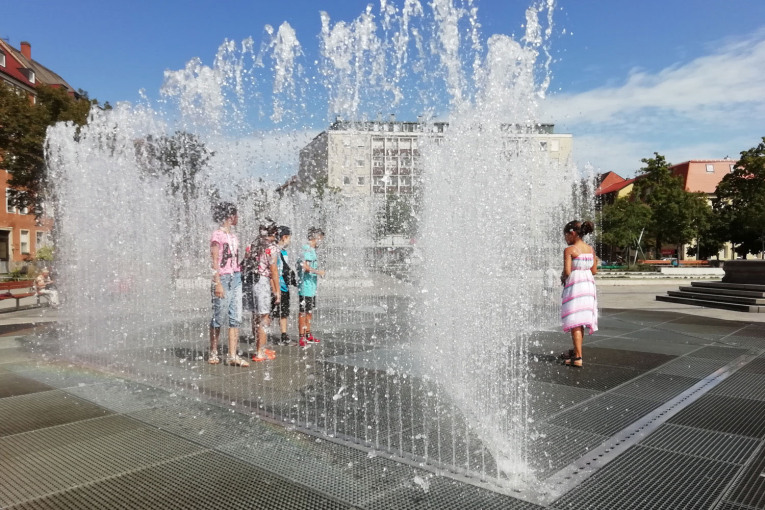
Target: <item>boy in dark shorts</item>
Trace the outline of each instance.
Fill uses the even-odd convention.
[[[318,343],[319,339],[313,337],[311,330],[312,312],[316,305],[316,300],[318,276],[324,277],[326,271],[319,269],[316,252],[316,248],[319,247],[324,237],[324,232],[318,228],[312,227],[308,233],[308,243],[302,247],[302,257],[298,265],[301,276],[299,286],[299,345],[304,348],[310,342]]]
[[[288,261],[289,257],[287,249],[291,239],[291,230],[285,226],[280,226],[277,235],[277,246],[278,252],[277,267],[279,275],[279,280],[281,300],[279,304],[273,297],[272,318],[278,318],[281,332],[280,345],[290,345],[290,339],[287,332],[288,326],[288,319],[290,311],[290,298],[289,285],[296,285],[296,280],[294,271],[290,267]]]

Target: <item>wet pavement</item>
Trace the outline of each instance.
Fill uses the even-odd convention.
[[[148,363],[145,380],[102,371],[90,363],[58,363],[41,338],[31,334],[56,325],[59,313],[43,307],[0,314],[0,505],[4,508],[485,508],[718,508],[728,510],[765,508],[765,321],[759,315],[656,302],[654,297],[678,286],[673,282],[643,285],[619,283],[598,286],[602,314],[600,331],[584,340],[585,367],[579,371],[555,363],[557,353],[569,347],[567,334],[540,331],[531,340],[529,392],[533,411],[532,466],[543,484],[513,492],[458,473],[435,473],[412,462],[403,464],[385,454],[410,438],[427,435],[416,422],[381,424],[378,441],[385,447],[377,451],[341,444],[285,426],[301,397],[280,379],[269,386],[270,420],[255,417],[220,401],[216,392],[223,378],[213,367],[189,384],[172,365],[194,354],[171,352],[158,365],[169,374],[160,388]],[[454,448],[443,455],[481,465],[477,469],[491,478],[496,468],[468,433],[445,440]],[[345,365],[354,364],[354,350],[328,336],[323,359]],[[289,370],[291,351],[278,358],[294,388],[306,387],[300,371]],[[400,405],[419,408],[414,388]],[[412,439],[410,446],[414,453],[423,446]],[[245,388],[226,379],[226,388]],[[264,370],[254,367],[241,379]],[[248,402],[253,410],[264,403]]]

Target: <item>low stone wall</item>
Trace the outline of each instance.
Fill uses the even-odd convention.
[[[725,261],[723,269],[725,274],[722,280],[725,283],[750,284],[756,284],[765,285],[765,260],[735,260],[731,261]]]

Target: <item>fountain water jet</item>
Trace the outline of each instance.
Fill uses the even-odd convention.
[[[194,59],[182,70],[166,73],[163,102],[157,105],[120,105],[112,112],[95,112],[88,126],[57,125],[50,130],[47,151],[57,205],[59,269],[69,326],[62,345],[63,356],[234,403],[243,410],[318,434],[507,487],[531,480],[526,445],[534,415],[527,398],[529,334],[557,323],[557,293],[550,285],[550,271],[559,265],[559,229],[573,212],[572,189],[579,176],[571,166],[550,161],[536,138],[540,123],[535,110],[549,83],[549,40],[553,2],[541,2],[528,9],[525,37],[519,42],[502,35],[493,35],[482,49],[477,12],[470,0],[462,6],[436,0],[429,15],[417,0],[407,0],[400,10],[384,1],[379,23],[370,6],[354,23],[334,23],[322,12],[321,63],[311,79],[302,48],[289,25],[266,29],[267,38],[257,50],[253,40],[223,43],[211,68]],[[297,246],[310,225],[322,225],[329,235],[322,257],[332,276],[320,284],[321,307],[317,323],[326,338],[321,349],[279,351],[284,363],[246,372],[231,385],[223,368],[204,363],[209,305],[207,257],[211,202],[220,198],[235,200],[240,208],[240,240],[252,240],[260,217],[271,216],[293,228]],[[404,281],[383,275],[373,232],[380,201],[314,192],[274,193],[275,180],[297,172],[298,155],[315,133],[314,126],[300,124],[315,97],[325,96],[328,113],[355,122],[394,108],[424,114],[417,134],[422,197],[418,245],[425,263],[407,270]],[[446,132],[429,133],[434,112],[448,108]],[[272,62],[270,101],[258,100],[268,77],[265,62]],[[384,138],[395,124],[375,122]],[[547,12],[547,28],[538,20]]]

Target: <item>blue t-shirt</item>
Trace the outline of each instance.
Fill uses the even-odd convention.
[[[302,249],[303,253],[302,260],[299,261],[299,267],[301,274],[301,278],[299,288],[299,295],[307,297],[316,297],[318,275],[314,273],[308,273],[303,270],[303,262],[307,262],[309,266],[312,270],[317,270],[318,266],[317,257],[315,249],[309,245],[304,245]]]
[[[289,265],[288,257],[288,253],[286,249],[282,247],[281,252],[281,257],[278,257],[277,262],[280,284],[280,288],[282,292],[288,292],[289,288],[287,283],[284,279],[283,266],[283,261]]]

